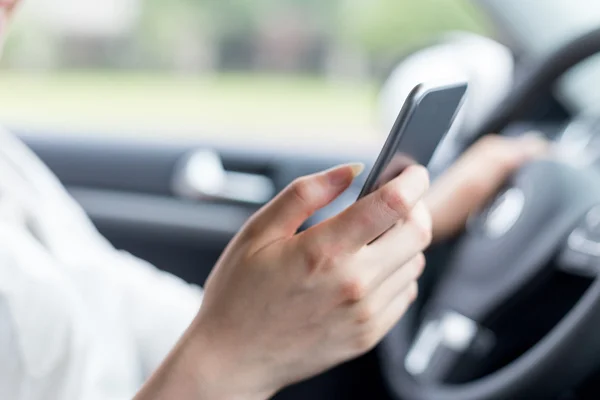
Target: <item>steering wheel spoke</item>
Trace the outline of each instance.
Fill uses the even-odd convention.
[[[436,318],[431,318],[423,324],[404,360],[404,367],[414,378],[422,382],[441,382],[447,380],[455,370],[456,365],[466,358],[478,358],[485,355],[493,345],[495,335],[479,323],[455,311],[445,311]]]

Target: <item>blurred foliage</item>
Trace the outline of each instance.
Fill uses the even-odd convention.
[[[320,34],[322,39],[334,44],[341,44],[352,47],[364,53],[376,61],[382,58],[387,58],[412,44],[422,42],[445,31],[458,30],[489,34],[489,24],[472,2],[465,0],[270,0],[173,0],[167,4],[162,0],[146,0],[146,8],[149,12],[155,7],[152,20],[161,21],[160,16],[183,14],[169,20],[188,21],[192,15],[205,29],[205,34],[213,35],[217,39],[236,37],[241,38],[251,38],[262,25],[284,11],[293,12],[300,16],[305,24]]]
[[[121,33],[96,37],[88,32],[72,32],[52,24],[44,13],[25,12],[36,9],[38,2],[56,0],[27,0],[8,41],[1,64],[14,68],[0,73],[0,120],[9,125],[69,132],[109,132],[192,136],[205,135],[250,140],[313,141],[331,138],[340,143],[368,143],[380,133],[371,111],[377,88],[374,78],[381,67],[388,67],[405,48],[425,43],[432,37],[453,29],[489,33],[489,25],[470,0],[140,0],[139,17]]]
[[[370,55],[377,57],[392,53],[404,46],[422,41],[444,32],[456,30],[469,31],[484,34],[489,33],[489,25],[472,3],[462,0],[367,0],[345,0],[341,8],[339,18],[340,31],[346,40],[359,45],[368,51]]]
[[[471,1],[465,0],[141,0],[141,15],[129,36],[103,47],[94,42],[69,49],[70,42],[32,26],[30,22],[18,29],[6,51],[7,63],[11,65],[44,64],[51,67],[69,65],[69,52],[85,52],[85,47],[98,46],[97,54],[104,53],[105,57],[90,57],[89,67],[107,67],[112,62],[114,67],[189,69],[194,70],[219,69],[228,64],[222,60],[234,58],[230,65],[239,65],[239,69],[252,69],[253,65],[265,66],[254,59],[258,52],[260,57],[297,45],[299,49],[292,63],[300,61],[295,70],[321,72],[332,54],[349,55],[339,49],[352,49],[350,56],[361,58],[368,65],[376,65],[395,56],[408,46],[425,41],[431,37],[450,30],[467,30],[485,34],[489,33],[489,25]],[[272,42],[279,31],[289,28],[293,31],[278,44]],[[311,57],[315,60],[302,64],[303,59]],[[81,61],[81,55],[72,58]],[[74,66],[82,67],[80,61]]]

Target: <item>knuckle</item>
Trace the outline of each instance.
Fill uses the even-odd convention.
[[[318,271],[328,270],[334,268],[337,258],[332,250],[327,247],[323,242],[314,241],[304,247],[306,247],[304,252],[305,256],[305,262],[309,275]]]
[[[373,349],[377,345],[379,338],[375,330],[373,329],[369,329],[359,333],[356,337],[355,344],[356,350],[359,354],[363,354]]]
[[[354,302],[359,302],[365,298],[367,294],[367,288],[365,283],[361,280],[357,278],[353,278],[345,281],[341,284],[341,291],[343,299],[347,301]]]
[[[365,326],[370,324],[374,320],[375,316],[375,311],[373,308],[373,306],[367,303],[368,304],[363,304],[359,307],[356,307],[354,314],[355,316],[355,323],[359,325]]]
[[[292,195],[303,204],[310,204],[314,193],[314,183],[310,177],[302,177],[294,180],[289,187],[289,189]]]
[[[418,280],[422,275],[424,271],[426,263],[426,259],[423,253],[420,253],[414,257],[404,268],[408,269],[407,270],[407,276],[409,281]]]
[[[431,216],[428,211],[424,210],[423,212],[417,215],[414,213],[412,214],[409,222],[412,226],[417,242],[419,246],[424,248],[430,245],[432,241],[433,237],[432,227]]]
[[[419,242],[422,246],[426,247],[430,245],[432,243],[433,235],[431,227],[424,227],[423,225],[419,224],[417,230],[417,231]]]
[[[412,303],[417,299],[419,292],[419,288],[418,283],[415,281],[409,285],[407,292],[408,299],[410,303]]]
[[[419,180],[421,180],[420,184],[426,189],[428,189],[430,185],[430,177],[429,172],[427,168],[421,165],[413,165],[412,167],[417,175]]]
[[[423,253],[419,253],[416,257],[415,262],[415,278],[419,278],[422,275],[426,265],[426,258],[424,254]]]
[[[393,185],[388,185],[380,190],[380,202],[386,213],[387,213],[396,219],[406,216],[410,211],[412,207],[403,190],[398,188]]]
[[[362,210],[358,213],[356,213],[356,217],[357,225],[363,227],[367,227],[371,226],[374,222],[374,217],[373,213],[368,210]]]

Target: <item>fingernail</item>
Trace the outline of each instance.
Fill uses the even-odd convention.
[[[351,163],[337,166],[325,172],[327,175],[331,184],[335,186],[339,186],[346,185],[363,172],[365,167],[363,163]]]
[[[365,167],[366,166],[362,163],[352,163],[347,165],[352,169],[353,178],[359,177],[358,176],[364,171]]]

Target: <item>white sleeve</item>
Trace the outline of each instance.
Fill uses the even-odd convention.
[[[11,321],[11,315],[9,305],[6,298],[3,295],[0,299],[0,360],[4,360],[0,364],[0,397],[8,399],[19,399],[18,393],[21,387],[20,383],[23,378],[21,363],[21,356],[18,349],[18,342],[16,330],[14,325]]]
[[[130,398],[139,386],[161,362],[193,319],[199,308],[202,294],[200,289],[157,269],[145,262],[107,246],[91,255],[88,263],[72,267],[60,263],[24,230],[3,226],[0,222],[0,399],[39,400],[63,400],[112,398],[117,399]]]
[[[102,387],[100,376],[106,361],[104,354],[98,351],[104,344],[93,340],[97,325],[91,319],[91,311],[70,278],[64,274],[51,256],[23,230],[0,224],[0,398],[25,400],[54,399],[70,400],[81,399],[97,399],[91,395]],[[122,381],[131,387],[135,382],[135,370],[131,367],[134,355],[124,357],[124,365],[130,374],[122,374]]]
[[[159,270],[150,264],[127,253],[115,251],[113,255],[115,260],[110,271],[120,283],[125,316],[131,323],[131,327],[138,348],[145,377],[155,370],[190,324],[200,308],[202,297],[202,290],[195,285],[191,285],[172,275]]]
[[[38,300],[40,311],[48,308],[34,288],[7,283],[16,278],[13,273],[2,276],[4,270],[26,271],[30,269],[57,277],[57,282],[42,281],[43,287],[53,291],[47,297],[66,299],[53,309],[80,310],[75,314],[64,314],[66,324],[82,326],[82,331],[93,325],[94,331],[82,333],[83,341],[105,344],[117,350],[110,356],[116,359],[123,358],[119,351],[130,353],[146,375],[156,368],[192,321],[200,306],[202,293],[200,289],[157,269],[148,263],[117,250],[99,234],[80,206],[72,199],[58,180],[34,154],[12,135],[0,129],[0,205],[5,204],[6,213],[0,208],[0,235],[0,251],[4,249],[19,260],[3,263],[0,259],[0,303],[4,294],[19,289],[20,293],[10,293],[11,299],[23,299],[22,307],[9,306],[10,311],[19,316],[19,321],[32,322],[31,328],[41,326],[27,311],[33,300]],[[31,346],[39,344],[46,346],[41,353],[49,353],[52,348],[45,345],[49,342],[31,340]],[[45,329],[29,329],[32,339],[36,338]],[[122,370],[112,372],[127,374],[124,364],[121,360]],[[72,300],[67,300],[66,293],[72,293]],[[0,332],[4,320],[0,314]],[[10,398],[0,393],[0,399]],[[16,214],[23,214],[13,222]],[[1,341],[0,346],[11,346]],[[28,274],[28,280],[37,275]],[[17,332],[20,337],[24,329]]]

